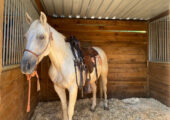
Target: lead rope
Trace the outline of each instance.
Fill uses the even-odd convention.
[[[29,86],[28,93],[28,99],[27,108],[27,112],[30,112],[30,103],[31,89],[31,78],[35,76],[36,76],[37,80],[37,91],[40,91],[40,84],[39,77],[37,71],[35,71],[31,74],[26,74],[26,75],[28,82]]]

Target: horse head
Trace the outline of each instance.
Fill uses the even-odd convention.
[[[46,15],[42,12],[41,12],[39,20],[32,21],[31,17],[26,13],[26,20],[27,22],[30,26],[28,30],[24,36],[24,41],[26,41],[26,47],[24,51],[24,54],[21,61],[21,69],[22,73],[26,74],[30,74],[33,73],[37,65],[43,58],[43,57],[48,55],[50,50],[49,51],[50,45],[50,35],[51,37],[50,29],[49,25],[47,23],[47,19]]]

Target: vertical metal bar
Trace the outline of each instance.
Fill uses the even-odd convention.
[[[168,18],[167,20],[168,17],[166,17],[165,26],[165,60],[167,63],[167,49],[168,51],[167,46],[167,24],[168,20],[167,22]]]
[[[162,30],[163,37],[163,43],[162,47],[163,55],[163,62],[165,62],[165,45],[164,47],[165,43],[165,31],[166,33],[165,28],[165,19],[164,17],[163,24],[163,32]]]
[[[167,30],[167,54],[168,62],[170,62],[170,57],[169,53],[170,49],[170,45],[169,44],[170,40],[169,36],[170,38],[169,34],[170,30],[169,31],[170,27],[168,26],[170,26],[169,22],[170,23],[169,19],[170,20],[168,15],[168,19]]]
[[[20,0],[20,56],[19,61],[21,61],[22,53],[22,40],[23,42],[22,35],[22,25],[23,27],[22,20],[22,0]]]
[[[19,13],[18,17],[18,21],[19,25],[18,30],[18,59],[17,63],[19,63],[20,59],[21,46],[20,45],[21,40],[20,37],[21,36],[20,31],[21,24],[20,17],[21,16],[20,13],[20,8],[21,0],[18,1],[20,1],[18,5],[18,15]]]
[[[160,31],[159,29],[160,35],[159,43],[160,51],[159,49],[160,53],[160,60],[162,63],[163,58],[162,60],[163,57],[162,56],[162,49],[163,37],[163,33],[162,35],[163,31],[162,33],[163,27],[163,23],[162,25],[163,21],[164,20],[160,20]]]
[[[15,7],[15,33],[14,46],[14,62],[12,63],[16,64],[16,52],[17,46],[16,46],[17,32],[17,3],[18,5],[17,1],[19,0],[16,0]]]
[[[21,27],[20,18],[20,1],[18,0],[19,1],[18,6],[18,48],[17,55],[18,53],[17,58],[17,64],[19,64],[20,58],[19,60],[20,56],[20,25]]]
[[[9,35],[10,33],[9,44],[9,61],[8,65],[12,64],[11,63],[11,54],[12,50],[11,52],[12,44],[11,46],[12,42],[12,31],[13,27],[12,29],[13,17],[12,19],[13,15],[13,9],[12,11],[13,5],[13,1],[11,1],[10,12],[10,30]]]
[[[15,37],[14,33],[15,29],[15,13],[14,15],[15,11],[15,4],[16,0],[14,0],[13,9],[13,25],[12,29],[13,27],[12,34],[12,45],[11,52],[12,50],[11,60],[11,64],[14,64],[14,43]]]
[[[166,59],[168,63],[168,54],[167,56],[168,50],[168,24],[169,20],[168,22],[169,15],[166,20]]]
[[[9,21],[10,23],[9,18],[10,7],[11,1],[10,3],[11,0],[8,2],[8,16],[7,29],[7,38],[6,51],[6,59],[5,63],[6,61],[5,65],[9,64],[8,63],[8,48],[9,34],[9,23],[10,25]]]
[[[20,0],[18,0],[17,7],[17,47],[16,51],[17,49],[16,53],[17,51],[16,56],[16,64],[18,64],[18,59],[19,53],[18,55],[19,51],[19,3],[20,5],[19,1]]]
[[[150,43],[149,50],[150,50],[149,61],[152,61],[152,23],[150,23],[149,26],[149,43],[150,41],[149,45]]]
[[[6,41],[6,27],[7,29],[6,20],[7,13],[8,3],[10,1],[6,0],[5,0],[4,7],[5,5],[4,10],[4,26],[3,30],[4,28],[3,42],[3,59],[2,63],[4,67],[5,63],[5,57],[6,47],[6,43],[5,45]]]
[[[17,0],[16,7],[16,19],[15,17],[16,21],[16,33],[15,46],[15,60],[14,64],[18,63],[17,62],[17,56],[18,42],[18,0]]]

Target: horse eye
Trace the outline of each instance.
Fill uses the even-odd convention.
[[[39,38],[41,40],[43,40],[45,38],[44,35],[40,35]]]

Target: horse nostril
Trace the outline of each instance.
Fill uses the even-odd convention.
[[[26,64],[26,68],[28,71],[31,67],[30,68],[30,64],[27,60]]]

